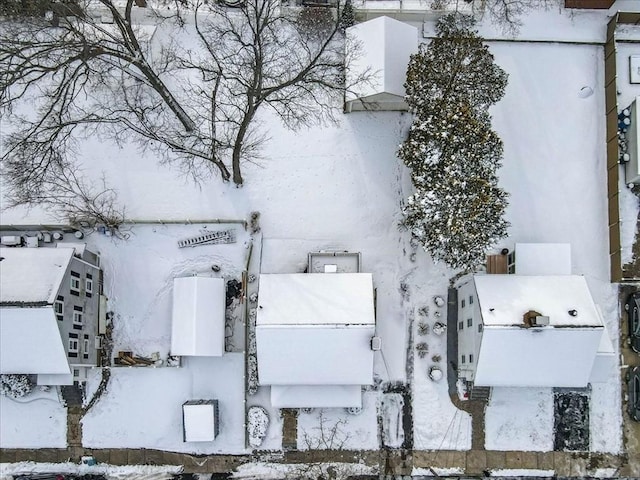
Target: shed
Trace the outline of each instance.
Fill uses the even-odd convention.
[[[346,72],[347,84],[356,84],[345,96],[345,112],[369,110],[407,111],[407,106],[404,100],[406,75],[410,56],[418,52],[418,31],[416,27],[386,16],[382,16],[350,27],[346,30],[347,44],[347,55],[352,57],[348,63]],[[371,81],[357,83],[356,79],[363,76],[372,75]]]
[[[191,400],[186,402],[182,405],[183,415],[183,442],[210,442],[214,440],[219,433],[219,423],[218,400]]]
[[[357,407],[361,405],[361,386],[373,384],[373,352],[370,341],[375,334],[375,323],[372,275],[368,273],[305,274],[264,274],[260,276],[260,293],[256,324],[256,337],[259,381],[261,385],[271,385],[271,399],[273,407],[282,408],[311,407]]]
[[[224,280],[219,278],[191,276],[191,277],[174,278],[173,295],[171,354],[181,356],[222,356],[225,349],[225,313],[226,301]]]

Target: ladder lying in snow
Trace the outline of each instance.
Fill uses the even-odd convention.
[[[178,248],[192,247],[209,244],[224,244],[235,243],[236,239],[235,230],[225,230],[221,231],[217,231],[178,241]]]

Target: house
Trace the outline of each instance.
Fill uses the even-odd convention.
[[[362,399],[361,386],[373,384],[373,359],[372,340],[375,335],[374,293],[371,273],[306,273],[302,274],[261,274],[259,281],[259,301],[256,320],[256,338],[259,385],[271,386],[271,403],[275,408],[361,407]]]
[[[37,248],[0,248],[0,373],[35,375],[38,385],[66,385],[86,380],[86,369],[98,365],[97,337],[101,296],[101,273],[98,256],[87,250],[83,244],[58,244],[58,248],[41,247]]]
[[[171,345],[171,354],[178,356],[223,356],[225,349],[225,284],[223,279],[218,278],[191,276],[192,277],[175,278],[173,286],[172,328]]]
[[[416,27],[385,16],[376,18],[350,27],[346,30],[348,55],[354,56],[348,61],[346,74],[347,84],[355,84],[354,88],[345,94],[345,112],[368,110],[407,111],[404,86],[410,56],[418,52],[418,32]],[[357,78],[367,77],[370,81],[358,82]]]
[[[565,387],[582,388],[591,383],[604,381],[617,361],[614,350],[599,311],[591,295],[584,277],[570,274],[570,246],[565,244],[517,244],[515,250],[515,274],[478,274],[464,280],[458,285],[458,350],[457,369],[459,378],[474,386],[543,387]]]

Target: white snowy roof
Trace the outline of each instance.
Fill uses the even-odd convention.
[[[224,280],[220,278],[202,277],[191,276],[193,277],[174,278],[171,348],[171,353],[175,355],[188,356],[220,356],[224,354],[225,332],[225,287]]]
[[[596,355],[599,350],[607,351],[611,348],[602,343],[605,332],[602,321],[583,277],[570,275],[542,276],[512,275],[475,275],[474,280],[484,326],[476,368],[475,384],[481,386],[578,387],[585,387],[589,381]],[[531,309],[549,317],[549,327],[524,327],[523,315]],[[577,310],[577,316],[568,315],[569,310]]]
[[[259,307],[257,313],[257,325],[373,325],[375,321],[374,315],[372,275],[368,273],[342,273],[336,274],[308,273],[306,274],[261,274],[259,286]]]
[[[346,75],[349,82],[368,71],[374,75],[373,81],[356,87],[355,96],[352,92],[347,95],[347,100],[352,100],[358,98],[365,98],[379,94],[389,94],[404,98],[405,92],[404,84],[410,56],[418,51],[418,32],[416,27],[385,16],[383,16],[346,28],[347,45],[355,45],[357,52],[353,61],[348,67]]]
[[[0,374],[67,374],[71,373],[62,339],[52,306],[38,308],[22,307],[0,307]]]
[[[320,274],[264,274],[260,276],[259,305],[257,313],[256,334],[259,380],[261,385],[356,385],[371,384],[373,379],[373,352],[370,347],[371,338],[375,332],[372,275],[367,273]]]
[[[370,347],[371,338],[375,332],[374,326],[345,326],[341,327],[325,326],[257,326],[256,333],[258,368],[258,377],[261,385],[360,385],[371,384],[373,379],[373,352]]]
[[[587,387],[603,332],[603,327],[585,327],[563,328],[546,327],[538,328],[527,328],[504,326],[487,326],[483,331],[474,384],[480,386],[573,387]]]
[[[515,273],[519,275],[571,275],[571,248],[570,244],[547,243],[517,243],[515,247],[516,262],[515,263]]]
[[[287,386],[273,385],[271,388],[271,405],[275,408],[337,408],[362,407],[361,385],[346,385],[298,386]]]
[[[45,302],[52,305],[63,278],[73,256],[74,249],[42,248],[0,248],[0,254],[3,258],[0,262],[0,303],[13,302]]]
[[[475,275],[474,280],[484,325],[523,325],[523,315],[531,309],[549,317],[551,326],[602,326],[602,322],[590,293],[584,277],[572,275],[552,276],[492,275]],[[577,310],[577,316],[568,315],[570,310]]]
[[[183,404],[184,442],[209,442],[215,440],[215,422],[216,422],[214,405],[209,403],[201,404]]]

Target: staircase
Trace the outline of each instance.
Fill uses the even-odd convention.
[[[75,385],[65,385],[61,387],[61,393],[64,400],[68,408],[76,406],[82,407],[83,401],[83,391],[81,386],[73,384]]]
[[[479,401],[488,402],[491,392],[491,387],[484,387],[472,386],[469,399]]]

